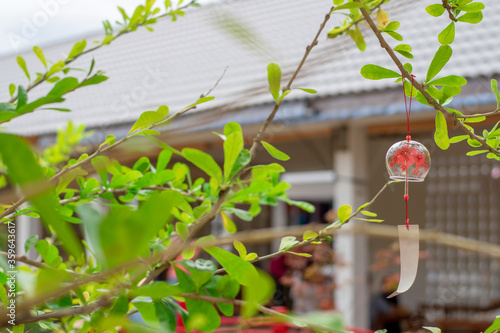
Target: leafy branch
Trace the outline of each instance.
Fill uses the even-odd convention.
[[[500,150],[496,149],[488,144],[486,139],[477,135],[461,122],[456,114],[449,111],[445,108],[427,92],[424,85],[412,79],[412,76],[401,62],[384,38],[380,30],[376,25],[365,8],[360,6],[360,11],[371,29],[379,41],[381,47],[385,49],[388,54],[401,73],[402,77],[412,83],[415,88],[423,95],[428,104],[433,106],[436,110],[440,112],[450,120],[473,140],[475,140],[488,151],[500,157]],[[359,0],[354,1],[359,2]]]

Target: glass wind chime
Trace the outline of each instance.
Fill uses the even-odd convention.
[[[424,145],[411,139],[410,130],[411,96],[413,93],[413,80],[414,76],[412,74],[411,79],[410,97],[408,105],[404,88],[404,80],[403,83],[403,91],[407,120],[407,135],[406,140],[400,141],[392,145],[389,149],[386,155],[386,164],[387,170],[391,179],[396,180],[405,181],[405,186],[404,197],[406,209],[406,214],[405,225],[398,225],[400,249],[400,262],[401,268],[400,281],[397,290],[387,297],[391,298],[407,291],[412,285],[415,279],[417,272],[419,257],[419,226],[416,224],[410,224],[408,214],[409,186],[409,182],[422,182],[428,173],[431,165],[430,154]]]

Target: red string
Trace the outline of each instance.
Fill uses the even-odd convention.
[[[405,81],[403,79],[403,91],[407,121],[407,135],[406,139],[408,143],[409,143],[411,139],[410,130],[410,120],[411,108],[413,89],[413,80],[415,76],[412,73],[411,78],[411,85],[410,92],[409,101],[408,105],[407,102],[404,84]],[[407,229],[409,230],[408,206],[408,201],[409,197],[408,192],[408,180],[407,175],[408,169],[405,173],[405,192],[404,196],[406,211],[406,218],[405,220]]]

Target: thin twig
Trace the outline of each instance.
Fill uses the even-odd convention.
[[[67,65],[73,62],[80,57],[84,55],[92,52],[104,46],[104,45],[108,45],[121,36],[127,34],[133,30],[121,30],[118,34],[114,36],[112,40],[105,44],[100,44],[94,47],[81,52],[70,59],[65,59],[63,64]],[[40,78],[32,83],[26,88],[26,92],[30,92],[31,90],[47,80],[48,71],[43,74]],[[182,10],[187,8],[197,1],[192,1],[176,9],[177,10]],[[171,13],[168,12],[155,17],[156,20],[161,19],[166,17]],[[14,95],[8,103],[13,103],[17,100],[18,96]],[[138,27],[144,26],[147,20],[136,25],[136,29]]]
[[[475,118],[491,116],[496,115],[500,113],[500,108],[493,111],[480,114],[466,115],[456,115],[457,118],[465,118],[463,119],[471,118]]]
[[[17,255],[16,254],[14,259],[18,262],[21,262],[34,267],[43,268],[51,268],[45,264],[28,258],[24,255],[23,256]],[[0,255],[7,257],[8,257],[12,255],[6,252],[2,251],[1,250]]]
[[[385,49],[388,54],[401,72],[403,79],[407,79],[425,98],[427,102],[449,119],[472,139],[476,140],[489,151],[497,155],[500,155],[500,151],[488,145],[485,139],[473,133],[472,131],[465,127],[463,123],[458,120],[456,115],[448,111],[428,94],[425,89],[425,86],[421,84],[416,80],[412,80],[411,74],[407,71],[392,49],[388,44],[364,7],[361,7],[360,10],[371,29],[379,40],[381,47]],[[355,0],[356,2],[360,2],[359,0]]]

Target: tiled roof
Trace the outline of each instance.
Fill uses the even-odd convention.
[[[77,60],[72,66],[86,68],[93,56],[96,61],[96,68],[104,70],[111,79],[102,84],[85,88],[67,95],[65,106],[74,112],[37,111],[6,124],[7,131],[27,135],[47,134],[64,125],[69,119],[85,123],[89,127],[102,127],[133,122],[142,111],[154,109],[160,105],[167,104],[173,112],[194,102],[200,94],[210,89],[227,67],[226,74],[213,93],[217,98],[201,110],[229,105],[242,107],[270,103],[272,97],[267,93],[266,66],[271,61],[279,63],[285,73],[289,73],[297,64],[306,46],[312,39],[331,4],[330,0],[233,0],[192,10],[176,22],[160,21],[155,27],[155,32],[151,33],[143,29],[119,38],[110,45]],[[346,36],[327,41],[325,33],[343,18],[339,15],[334,15],[295,85],[319,90],[317,97],[332,97],[387,89],[395,86],[391,80],[372,81],[362,78],[359,71],[363,64],[370,63],[392,67],[389,59],[372,35],[368,33],[366,52],[360,53]],[[500,36],[494,27],[500,19],[500,0],[484,0],[486,7],[484,21],[477,25],[457,24],[457,37],[454,43],[452,60],[439,75],[457,74],[473,78],[500,73]],[[393,1],[388,5],[392,20],[402,21],[399,31],[405,38],[404,42],[412,45],[415,58],[410,61],[418,78],[423,78],[431,58],[439,46],[436,35],[450,22],[446,15],[435,19],[424,11],[425,6],[436,1],[408,1]],[[7,100],[7,87],[10,82],[22,83],[26,81],[13,56],[0,59],[0,100]],[[71,49],[72,44],[66,43],[44,49],[47,58],[56,60]],[[253,31],[250,39],[239,39],[239,31],[230,33],[233,20]],[[42,71],[33,55],[25,54],[29,69]],[[33,90],[30,99],[35,98],[50,88],[41,86]],[[301,92],[289,94],[290,100],[312,98]],[[88,44],[99,37],[88,38]],[[388,38],[394,46],[397,42]]]

